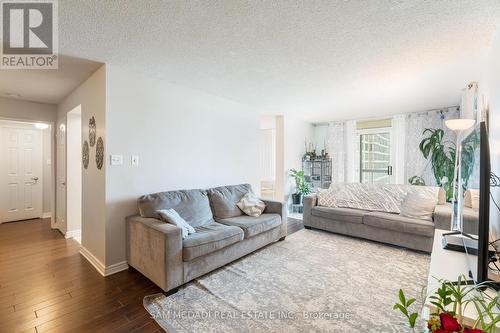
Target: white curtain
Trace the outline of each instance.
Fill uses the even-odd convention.
[[[461,100],[460,113],[460,117],[463,118],[479,120],[481,117],[481,112],[477,112],[479,111],[481,106],[479,104],[483,101],[479,101],[478,94],[478,82],[470,82],[467,86],[462,92]]]
[[[342,122],[332,122],[328,124],[327,141],[328,152],[332,159],[332,183],[353,182],[359,182],[359,173],[356,178],[356,154],[359,154],[356,143],[356,123],[355,119],[350,121]]]
[[[344,132],[345,156],[345,182],[359,182],[359,146],[357,138],[356,128],[357,120],[350,120],[345,122]],[[358,161],[358,163],[355,162]]]
[[[328,124],[327,137],[327,143],[326,143],[328,152],[332,159],[332,183],[340,183],[345,181],[344,164],[345,153],[344,134],[344,122],[332,122]]]
[[[455,142],[455,136],[452,130],[447,129],[444,122],[448,119],[459,118],[459,111],[454,107],[450,108],[437,111],[431,111],[419,113],[406,114],[406,136],[405,149],[406,179],[406,183],[411,176],[419,176],[423,178],[427,185],[437,185],[432,171],[432,167],[428,160],[425,160],[419,149],[419,145],[423,138],[423,131],[428,128],[433,129],[443,129],[445,132],[444,140]]]
[[[392,118],[392,147],[391,151],[393,162],[393,177],[394,183],[399,184],[406,184],[408,178],[406,174],[406,168],[405,164],[406,160],[406,132],[407,128],[406,124],[407,120],[407,115],[401,114],[403,115],[397,115]]]

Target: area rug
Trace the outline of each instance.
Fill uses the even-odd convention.
[[[409,295],[419,295],[426,284],[430,259],[430,255],[321,231],[301,230],[287,237],[285,241],[274,243],[226,266],[191,282],[174,294],[167,297],[161,294],[144,297],[144,307],[167,333],[188,332],[342,332],[409,332],[403,317],[391,308],[397,300],[398,289],[402,288]]]

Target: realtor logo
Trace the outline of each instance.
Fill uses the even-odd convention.
[[[58,63],[57,48],[58,50],[57,29],[57,0],[46,0],[36,1],[19,0],[15,1],[0,1],[0,16],[2,21],[1,26],[2,47],[0,69],[57,69]]]

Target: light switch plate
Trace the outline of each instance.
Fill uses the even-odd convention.
[[[110,159],[110,163],[112,166],[116,166],[124,164],[123,163],[123,156],[121,155],[111,155]]]
[[[138,166],[139,164],[139,156],[137,155],[132,155],[131,158],[131,165],[134,166]]]

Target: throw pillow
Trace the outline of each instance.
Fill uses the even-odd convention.
[[[414,191],[410,191],[405,198],[401,206],[401,210],[400,215],[406,217],[424,220],[431,221],[433,220],[433,215],[435,207],[438,202],[437,198],[433,198]]]
[[[479,210],[480,198],[480,191],[476,189],[472,189],[470,190],[471,196],[471,208],[477,211]]]
[[[265,203],[259,199],[251,193],[246,193],[242,198],[237,204],[237,205],[245,214],[253,217],[257,217],[261,215],[265,209],[266,207]]]
[[[167,209],[163,210],[157,210],[156,212],[158,213],[162,220],[168,223],[175,225],[180,228],[181,228],[182,232],[182,238],[184,239],[190,234],[192,234],[196,232],[194,228],[188,223],[173,209]]]

